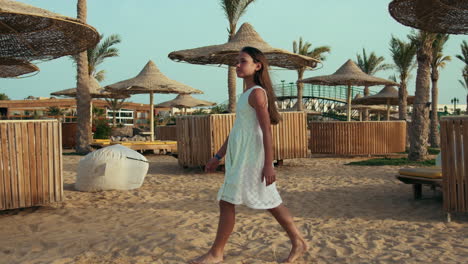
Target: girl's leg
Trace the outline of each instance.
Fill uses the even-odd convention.
[[[277,207],[272,209],[267,209],[275,218],[287,233],[290,239],[292,244],[292,248],[290,253],[288,257],[284,262],[288,263],[293,262],[298,258],[304,254],[308,249],[307,243],[302,236],[297,228],[294,223],[293,218],[288,209],[282,204]]]
[[[233,230],[235,222],[235,205],[221,200],[219,203],[220,209],[220,215],[219,219],[218,228],[215,240],[210,250],[205,254],[194,260],[189,263],[193,264],[198,264],[219,263],[223,261],[224,248],[226,244],[229,237]]]

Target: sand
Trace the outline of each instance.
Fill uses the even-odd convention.
[[[216,193],[223,180],[223,172],[205,174],[197,169],[184,169],[178,166],[176,159],[170,156],[151,155],[149,172],[142,188],[129,191],[110,191],[94,193],[79,192],[73,189],[79,156],[64,156],[64,202],[53,206],[13,210],[0,212],[0,263],[162,263],[183,263],[205,252],[210,246],[216,231],[218,216]],[[411,186],[400,183],[393,177],[398,168],[392,166],[372,167],[343,165],[353,159],[316,157],[305,159],[285,160],[284,166],[277,168],[278,187],[285,204],[295,216],[295,221],[309,243],[310,250],[299,263],[468,263],[468,216],[456,215],[451,223],[446,223],[442,208],[441,193],[423,189],[424,200],[413,201]],[[225,263],[276,263],[286,257],[290,249],[288,238],[268,212],[238,206],[236,227],[226,248]]]

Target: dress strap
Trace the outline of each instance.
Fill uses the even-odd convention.
[[[264,92],[266,100],[266,105],[268,108],[268,96],[265,89],[264,88],[260,86],[255,86],[257,87],[253,87],[252,91],[255,89],[260,89]]]

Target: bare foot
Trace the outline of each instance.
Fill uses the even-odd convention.
[[[292,247],[291,251],[287,259],[286,259],[281,263],[292,263],[298,259],[300,257],[306,252],[308,251],[308,247],[307,242],[303,239],[302,239],[298,241]]]
[[[213,253],[209,252],[197,258],[190,261],[189,264],[217,264],[222,262],[223,261],[223,257],[217,257],[211,254]]]

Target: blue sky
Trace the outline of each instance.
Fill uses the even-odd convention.
[[[171,61],[167,56],[171,51],[225,43],[227,39],[227,22],[218,0],[173,0],[169,1],[155,0],[88,0],[88,23],[107,36],[111,34],[119,34],[123,41],[118,46],[121,56],[107,60],[99,67],[107,72],[106,80],[101,83],[105,85],[133,77],[140,71],[149,60],[153,60],[163,73],[170,78],[204,91],[204,95],[195,96],[201,99],[219,102],[227,101],[227,68],[189,64]],[[388,12],[388,0],[356,0],[352,1],[338,0],[319,1],[315,0],[258,0],[249,6],[248,10],[239,22],[238,27],[244,22],[251,23],[264,40],[274,47],[292,50],[292,42],[302,36],[305,41],[311,42],[313,46],[330,45],[331,51],[320,70],[306,72],[305,77],[331,74],[348,59],[356,60],[356,55],[364,48],[369,52],[373,51],[386,58],[386,63],[391,63],[388,43],[392,35],[404,39],[411,30],[395,21]],[[76,86],[76,71],[70,59],[66,57],[38,64],[42,72],[32,77],[19,79],[0,79],[0,93],[6,93],[11,99],[22,99],[30,95],[37,96],[48,96],[51,92]],[[461,54],[460,45],[463,40],[468,40],[467,36],[452,35],[445,48],[445,54],[453,57],[441,74],[439,82],[439,103],[450,103],[450,98],[457,97],[465,104],[466,92],[457,81],[461,78],[462,62],[455,58],[455,54]],[[76,1],[50,0],[20,0],[22,2],[65,15],[76,17]],[[297,72],[288,70],[277,70],[271,72],[274,84],[283,80],[294,83],[297,79]],[[175,95],[155,94],[155,103],[175,98]],[[148,95],[135,95],[129,101],[148,103]],[[409,83],[409,93],[414,95],[416,71]],[[393,71],[378,72],[379,77],[388,78]],[[238,81],[238,92],[241,92],[240,81]],[[373,87],[372,90],[377,91],[382,87]]]

